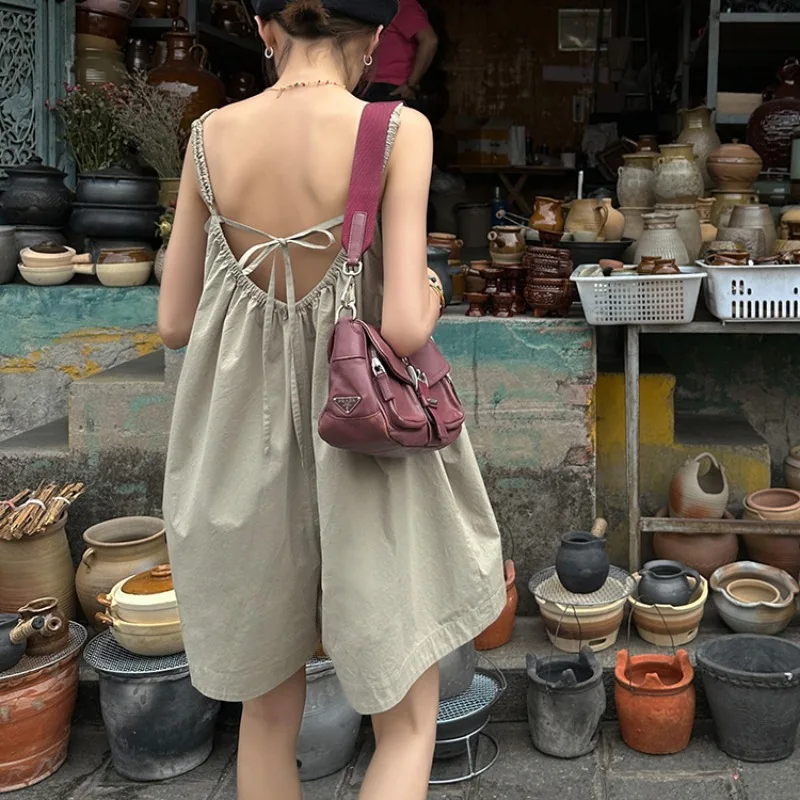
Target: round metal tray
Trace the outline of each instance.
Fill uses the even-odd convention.
[[[608,578],[604,586],[595,592],[587,594],[579,594],[570,592],[563,586],[558,578],[555,566],[551,566],[537,573],[530,579],[529,589],[537,601],[556,604],[562,607],[585,607],[605,605],[626,600],[634,592],[636,585],[635,581],[629,573],[615,566],[610,566]]]
[[[110,630],[106,630],[94,637],[84,650],[84,660],[94,669],[101,674],[125,677],[143,677],[189,671],[188,662],[184,652],[173,655],[157,657],[148,657],[136,655],[121,647],[114,638]]]
[[[43,669],[51,667],[75,654],[83,645],[87,638],[87,630],[77,622],[70,621],[69,626],[69,635],[67,645],[55,653],[44,656],[32,657],[25,655],[15,667],[0,673],[0,683],[25,676]]]

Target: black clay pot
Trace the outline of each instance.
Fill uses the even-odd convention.
[[[158,204],[159,190],[159,182],[157,178],[140,176],[118,167],[112,167],[95,173],[81,174],[78,179],[76,194],[76,203],[121,206],[154,206]]]
[[[755,762],[771,762],[787,758],[793,753],[800,720],[800,646],[789,641],[771,636],[740,634],[723,636],[702,646],[697,653],[697,662],[715,725],[717,743],[722,750],[733,758]]]
[[[13,643],[10,638],[11,631],[16,627],[20,620],[19,615],[4,613],[0,615],[0,673],[10,669],[17,665],[25,653],[26,643],[24,640],[20,643]]]
[[[562,758],[575,758],[592,752],[597,747],[599,725],[606,709],[606,695],[603,683],[603,671],[589,646],[584,646],[579,653],[574,655],[560,654],[538,659],[529,653],[526,660],[529,683],[527,699],[529,729],[534,746],[543,753]]]
[[[646,563],[640,571],[641,578],[638,587],[638,596],[640,601],[646,604],[653,605],[661,604],[675,606],[684,606],[690,601],[694,586],[699,586],[701,582],[699,573],[695,570],[685,566],[679,562],[667,560],[656,560]],[[690,584],[689,577],[695,578],[695,585]]]
[[[26,248],[48,243],[65,245],[67,240],[63,232],[60,228],[56,228],[35,226],[16,226],[15,233],[16,249],[20,251]]]
[[[605,539],[597,537],[588,532],[574,532],[562,536],[561,544],[556,560],[556,572],[561,583],[568,591],[578,594],[587,594],[598,590],[605,584],[609,570],[609,562],[605,549]]]
[[[9,178],[5,189],[0,200],[0,207],[7,224],[16,225],[54,227],[62,227],[67,223],[73,202],[73,193],[64,183],[65,173],[55,168],[44,166],[40,158],[35,157],[25,166],[5,168]]]
[[[69,227],[74,231],[91,238],[97,238],[153,241],[159,232],[157,226],[162,210],[161,206],[120,206],[96,204],[75,203]]]

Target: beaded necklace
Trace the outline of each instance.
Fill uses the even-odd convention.
[[[335,81],[327,80],[322,80],[315,82],[297,81],[297,82],[283,86],[277,86],[269,87],[268,91],[273,91],[278,93],[279,97],[286,91],[301,88],[313,88],[325,86],[333,86],[338,88],[347,89],[345,85]]]

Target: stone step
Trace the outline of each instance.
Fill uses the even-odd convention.
[[[503,647],[480,654],[479,664],[485,667],[493,666],[501,670],[508,684],[508,689],[493,710],[492,717],[495,722],[524,722],[527,718],[527,698],[528,680],[526,672],[526,655],[531,653],[540,658],[563,653],[551,645],[547,638],[541,616],[529,617],[517,617],[511,641]],[[671,648],[658,648],[640,639],[632,621],[629,635],[627,616],[615,645],[595,655],[603,670],[607,697],[606,719],[616,719],[614,699],[614,671],[618,650],[627,649],[632,656],[650,653],[669,654]],[[700,631],[694,641],[683,646],[694,665],[697,649],[716,638],[733,634],[719,619],[713,604],[709,599]],[[98,679],[93,670],[82,662],[80,675],[81,685],[79,705],[82,716],[99,721]],[[710,718],[701,680],[696,677],[698,718]],[[226,704],[221,723],[228,728],[238,723],[238,704]],[[781,636],[800,645],[800,615],[796,617]]]
[[[165,380],[165,351],[158,351],[151,354],[125,363],[72,384],[69,393],[69,444],[72,449],[82,452],[95,452],[119,447],[138,450],[162,450],[166,445],[173,405],[173,394]]]
[[[69,449],[69,441],[68,436],[69,422],[67,416],[0,442],[0,453],[22,459],[28,459],[40,455],[45,458],[63,456],[67,454]]]

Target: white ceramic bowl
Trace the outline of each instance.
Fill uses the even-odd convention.
[[[39,253],[30,248],[25,248],[20,251],[20,259],[23,265],[27,268],[47,268],[64,267],[72,264],[72,260],[77,255],[74,249],[67,247],[63,253]]]
[[[122,263],[97,263],[96,268],[96,273],[100,283],[107,287],[115,288],[139,286],[146,284],[150,277],[153,267],[153,260],[144,262]]]
[[[68,283],[73,277],[75,273],[73,265],[69,264],[55,267],[36,267],[30,268],[20,263],[18,266],[19,271],[25,281],[31,285],[40,286],[56,286]]]

